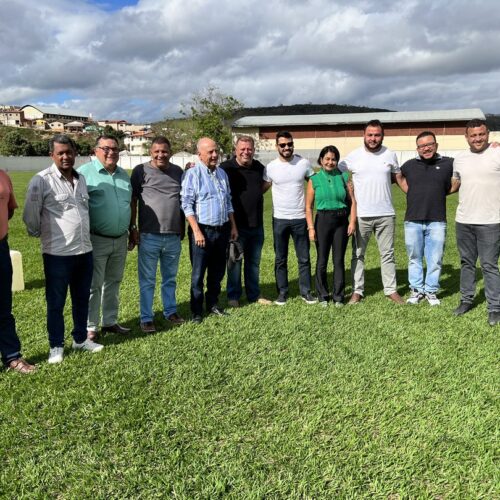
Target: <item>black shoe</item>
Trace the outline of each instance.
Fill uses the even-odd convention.
[[[223,309],[216,305],[215,305],[210,309],[209,314],[217,316],[228,316],[228,313],[223,310]]]
[[[193,315],[191,320],[193,323],[200,324],[202,323],[203,319],[201,315]]]
[[[277,305],[282,306],[286,304],[287,298],[285,294],[280,292],[277,298],[274,302]]]
[[[316,304],[318,301],[319,300],[315,297],[309,292],[308,293],[301,296],[304,301],[308,304]]]
[[[456,316],[460,316],[465,314],[470,311],[473,307],[473,303],[465,302],[461,301],[459,305],[452,313]]]
[[[103,326],[100,330],[104,333],[108,332],[109,333],[114,333],[124,335],[130,333],[131,329],[123,326],[117,323],[116,324],[108,326]]]
[[[500,324],[500,311],[495,311],[497,312],[490,312],[488,315],[488,322],[490,326],[495,326],[496,324]]]

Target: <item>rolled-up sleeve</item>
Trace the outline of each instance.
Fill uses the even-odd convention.
[[[40,237],[41,213],[43,204],[44,190],[44,180],[40,175],[35,175],[30,182],[28,187],[23,214],[23,220],[26,226],[28,234],[35,237]]]
[[[181,184],[181,207],[186,217],[196,215],[195,211],[196,203],[197,190],[196,189],[196,178],[192,169],[185,172]]]

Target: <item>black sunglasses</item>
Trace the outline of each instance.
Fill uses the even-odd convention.
[[[292,148],[294,144],[293,140],[292,142],[282,143],[278,143],[278,147],[282,148],[283,149],[288,146],[290,148]]]

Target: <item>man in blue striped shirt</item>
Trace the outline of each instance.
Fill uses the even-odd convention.
[[[221,289],[221,282],[225,274],[226,260],[226,251],[229,240],[237,240],[238,234],[234,217],[228,178],[226,173],[217,166],[219,159],[219,152],[216,144],[212,139],[205,137],[199,140],[197,146],[199,160],[194,167],[185,172],[181,189],[181,205],[192,232],[191,236],[192,258],[191,301],[192,320],[197,323],[202,323],[204,277],[207,273],[207,289],[205,294],[206,310],[209,314],[221,316],[226,314],[218,305],[218,299]]]

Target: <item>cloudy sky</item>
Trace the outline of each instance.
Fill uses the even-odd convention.
[[[191,95],[211,85],[251,106],[303,103],[329,103],[363,105],[399,110],[422,110],[479,107],[486,113],[500,113],[500,13],[498,0],[408,0],[401,2],[386,0],[82,0],[0,0],[0,104],[38,104],[55,105],[84,111],[98,118],[123,118],[133,122],[152,121],[178,114],[180,103],[189,101]]]

